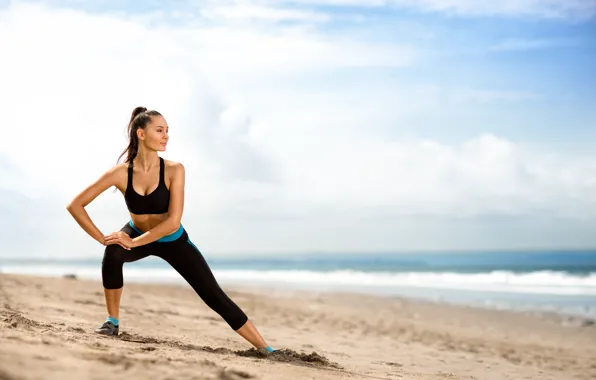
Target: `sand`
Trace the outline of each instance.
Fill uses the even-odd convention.
[[[126,283],[121,311],[121,335],[117,337],[100,336],[92,332],[106,316],[101,282],[66,278],[48,278],[0,274],[0,380],[35,379],[177,379],[277,379],[493,379],[497,380],[514,379],[596,379],[596,326],[589,320],[554,315],[480,309],[395,298],[386,298],[360,295],[231,288],[225,287],[229,295],[243,308],[273,347],[281,349],[281,353],[267,354],[255,350],[239,336],[187,286]]]

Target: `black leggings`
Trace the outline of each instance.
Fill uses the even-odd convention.
[[[190,240],[186,231],[181,226],[179,232],[171,235],[178,238],[171,241],[158,241],[142,246],[127,250],[116,244],[106,246],[102,263],[102,281],[105,289],[119,289],[123,287],[123,263],[128,262],[133,262],[151,255],[159,257],[171,265],[189,284],[207,305],[224,319],[233,330],[237,330],[247,322],[248,318],[244,312],[228,297],[218,284],[206,261],[198,249]],[[133,239],[141,234],[128,222],[121,230],[128,234]]]

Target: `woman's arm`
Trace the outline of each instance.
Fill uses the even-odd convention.
[[[184,166],[180,163],[176,163],[172,167],[174,173],[170,185],[170,199],[167,218],[153,228],[132,240],[134,247],[145,245],[153,242],[178,230],[180,226],[183,212],[184,204],[185,171]]]
[[[103,234],[92,221],[85,209],[85,207],[104,191],[110,187],[118,184],[119,177],[121,173],[120,165],[116,165],[107,171],[99,178],[80,193],[66,206],[66,208],[80,226],[93,238],[101,244],[105,244]]]

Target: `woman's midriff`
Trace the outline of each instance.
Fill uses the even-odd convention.
[[[167,213],[163,214],[136,215],[131,213],[131,219],[135,227],[139,230],[145,232],[155,227],[167,218],[168,214]]]

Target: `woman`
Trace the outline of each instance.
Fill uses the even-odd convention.
[[[185,170],[182,164],[160,158],[157,152],[166,150],[168,139],[168,124],[159,112],[140,107],[133,110],[128,129],[130,142],[119,159],[126,155],[125,161],[111,168],[72,200],[67,209],[77,222],[91,237],[106,246],[102,263],[102,279],[108,316],[102,326],[95,330],[98,334],[119,335],[119,308],[123,285],[123,263],[136,261],[151,255],[159,257],[169,263],[191,286],[207,305],[221,316],[231,328],[257,348],[262,348],[270,352],[274,351],[264,340],[247,316],[221,289],[201,253],[189,238],[188,234],[181,224],[184,201]],[[115,186],[124,196],[131,218],[119,231],[105,235],[95,226],[84,208],[99,195],[111,186]]]

